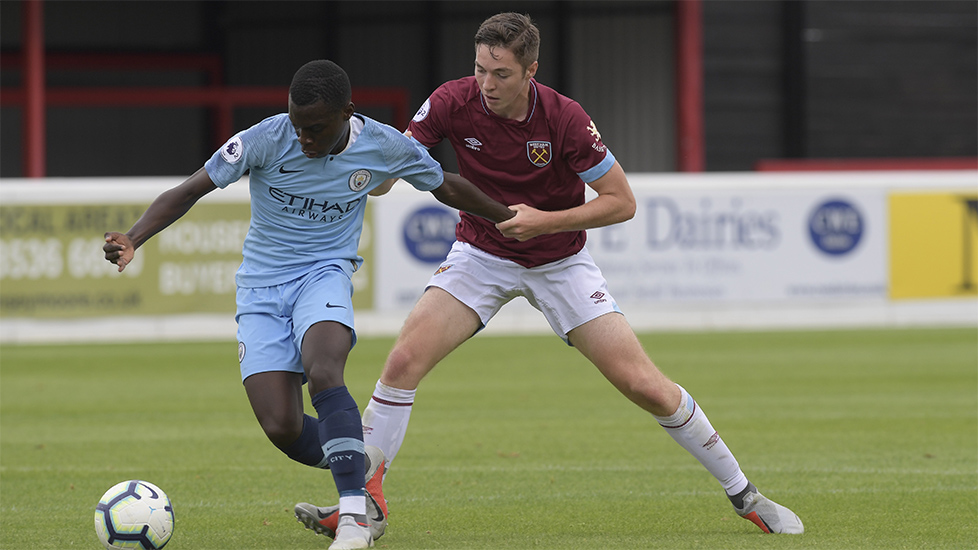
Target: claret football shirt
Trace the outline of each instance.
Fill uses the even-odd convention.
[[[491,197],[507,205],[526,204],[545,211],[564,210],[584,204],[585,183],[601,178],[614,164],[615,158],[603,143],[597,129],[580,104],[531,79],[529,114],[522,122],[499,117],[486,107],[474,75],[443,84],[426,100],[409,125],[412,137],[428,148],[447,138],[455,150],[460,173]],[[455,231],[457,239],[471,244],[491,254],[511,260],[526,267],[535,267],[567,257],[580,251],[586,240],[586,231],[565,232],[541,236],[522,242],[502,236],[491,221],[463,212]]]

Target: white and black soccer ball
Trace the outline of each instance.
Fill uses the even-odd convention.
[[[96,534],[107,550],[158,550],[163,548],[172,536],[174,524],[174,512],[168,496],[157,486],[149,482],[138,480],[130,480],[116,484],[103,495],[96,508],[94,519]]]

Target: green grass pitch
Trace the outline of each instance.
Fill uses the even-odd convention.
[[[392,521],[378,548],[529,549],[657,548],[668,549],[914,549],[975,548],[978,543],[978,330],[928,329],[649,334],[640,338],[656,364],[693,394],[738,458],[748,477],[768,496],[796,510],[807,526],[802,536],[769,536],[735,515],[717,482],[644,413],[621,397],[582,357],[554,336],[477,337],[452,355],[422,383],[405,443],[386,481]],[[143,478],[160,486],[172,498],[177,522],[168,550],[325,549],[329,541],[301,528],[290,512],[295,501],[332,502],[336,498],[329,473],[294,464],[265,440],[250,410],[239,380],[235,342],[221,343],[5,346],[0,351],[0,548],[9,549],[100,548],[93,529],[94,506],[103,492],[118,481]],[[347,383],[361,406],[365,405],[392,339],[363,339],[353,351],[347,370]]]

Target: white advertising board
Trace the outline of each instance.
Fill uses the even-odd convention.
[[[389,194],[370,201],[375,227],[375,278],[374,309],[382,311],[409,310],[421,295],[428,280],[446,256],[455,238],[455,225],[459,219],[457,212],[440,204],[428,193],[419,192],[403,182],[398,182]]]
[[[670,302],[819,300],[829,298],[885,300],[887,291],[885,190],[838,187],[789,189],[784,187],[720,188],[655,185],[655,177],[643,177],[635,185],[637,208],[635,217],[628,222],[590,231],[587,247],[607,278],[612,293],[622,307]]]
[[[588,247],[609,282],[609,288],[635,330],[756,329],[867,326],[978,326],[978,171],[903,172],[628,174],[638,203],[635,217],[623,224],[589,231]],[[5,304],[36,302],[51,292],[100,292],[99,281],[38,279],[34,282],[17,279],[16,241],[38,238],[75,242],[80,231],[91,242],[84,262],[67,255],[63,267],[72,273],[91,263],[104,267],[99,243],[103,230],[126,227],[160,191],[180,182],[175,178],[73,178],[41,180],[3,180],[0,186],[0,251]],[[394,335],[453,242],[457,213],[401,182],[388,195],[370,200],[360,252],[368,260],[358,276],[355,303],[359,335]],[[123,329],[134,339],[157,340],[234,338],[233,295],[196,286],[188,306],[174,299],[140,299],[131,313],[95,311],[62,318],[3,307],[0,317],[0,342],[103,341]],[[523,300],[516,300],[502,310],[484,333],[549,333],[546,321]],[[242,181],[229,190],[207,195],[198,214],[213,226],[216,213],[242,208],[247,217],[248,186]],[[174,233],[141,250],[148,260],[164,262],[164,253],[178,253],[183,264],[199,256],[186,242],[172,251],[166,243],[185,234],[175,224]],[[150,280],[136,286],[144,294],[158,287]],[[161,282],[175,283],[171,272],[159,268]],[[12,295],[23,285],[24,300]],[[197,228],[193,219],[179,221]]]
[[[637,205],[636,217],[624,223],[589,231],[587,247],[608,280],[610,290],[623,309],[673,302],[787,301],[838,298],[884,301],[887,294],[885,189],[846,186],[784,188],[775,184],[748,187],[722,186],[717,178],[699,187],[696,180],[644,175],[632,178]],[[375,307],[380,310],[410,309],[452,243],[457,215],[425,194],[402,188],[374,202],[377,227],[377,275]]]

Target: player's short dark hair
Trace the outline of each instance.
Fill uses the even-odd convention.
[[[350,81],[346,72],[337,64],[328,60],[314,60],[305,64],[296,71],[289,89],[290,98],[293,103],[300,106],[309,105],[321,100],[330,109],[339,111],[345,108],[350,102],[352,93]]]
[[[475,46],[477,50],[480,45],[485,45],[491,48],[496,47],[502,47],[511,51],[522,67],[526,69],[538,59],[540,40],[539,30],[528,15],[510,12],[495,15],[485,20],[480,27],[475,35]]]

